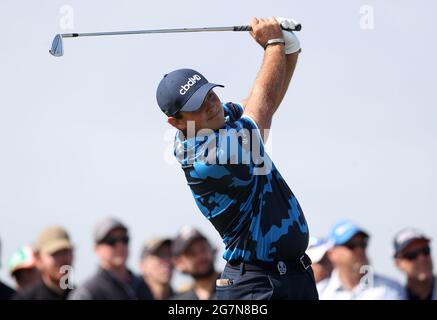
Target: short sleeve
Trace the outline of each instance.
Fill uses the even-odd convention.
[[[225,116],[225,117],[229,117],[229,120],[234,121],[236,121],[241,118],[242,115],[244,110],[243,111],[243,107],[240,104],[229,102],[223,105]]]

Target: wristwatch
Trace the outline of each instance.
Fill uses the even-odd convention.
[[[281,44],[285,45],[285,43],[284,39],[280,38],[273,38],[275,39],[271,39],[267,41],[264,47],[264,49],[268,48],[266,47],[273,44]]]

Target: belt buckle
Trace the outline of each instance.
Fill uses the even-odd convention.
[[[312,262],[308,256],[304,255],[300,257],[300,260],[299,258],[301,264],[306,271],[310,266],[311,266]],[[309,260],[310,261],[305,261],[305,260]],[[307,263],[308,262],[310,263]]]
[[[287,272],[287,267],[285,263],[286,262],[280,261],[277,264],[277,268],[279,272],[280,275],[285,275]]]

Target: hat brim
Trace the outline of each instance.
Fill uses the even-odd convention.
[[[158,241],[151,246],[149,247],[144,247],[141,257],[143,258],[150,255],[155,255],[162,246],[167,244],[171,246],[170,247],[171,249],[172,242],[173,240],[169,238],[165,238]]]
[[[319,263],[323,258],[327,252],[331,247],[330,243],[326,243],[308,248],[306,253],[307,253],[313,263]]]
[[[98,234],[96,231],[95,238],[95,243],[98,244],[102,242],[111,232],[118,229],[128,232],[128,230],[126,226],[120,222],[116,222],[107,226],[101,230],[100,231]]]
[[[179,256],[183,255],[192,244],[193,243],[196,241],[201,240],[206,241],[208,242],[207,238],[206,238],[202,235],[198,235],[186,240],[182,243],[180,244],[176,244],[176,246],[173,246],[172,251],[172,255],[175,256]],[[172,242],[175,243],[175,242],[176,241]]]
[[[214,88],[215,87],[225,87],[222,85],[211,83],[207,83],[202,86],[193,94],[179,111],[188,112],[192,112],[198,110],[201,106],[206,97],[210,90]]]
[[[430,243],[431,240],[429,238],[425,237],[417,237],[409,240],[402,244],[395,253],[394,256],[395,258],[400,256],[401,254],[405,249],[407,247],[412,243],[416,241],[421,241],[425,242]]]
[[[28,261],[18,264],[10,269],[10,274],[12,275],[16,272],[22,270],[32,269],[36,267],[36,265],[35,261]]]
[[[60,239],[55,241],[41,248],[40,247],[40,251],[44,252],[50,255],[52,255],[57,252],[66,249],[73,249],[73,245],[72,244],[69,240],[65,239]]]
[[[353,228],[349,230],[344,234],[343,234],[341,238],[336,240],[335,243],[335,245],[344,245],[356,235],[361,234],[368,238],[369,238],[369,234],[363,230],[358,228]]]

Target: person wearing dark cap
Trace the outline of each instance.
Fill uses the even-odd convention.
[[[15,294],[16,293],[14,289],[11,288],[5,284],[1,281],[0,282],[0,300],[8,300],[12,298]],[[0,243],[0,254],[1,252],[1,241]],[[0,256],[1,258],[1,253]]]
[[[299,299],[314,300],[318,299],[317,291],[309,257],[305,254],[309,238],[309,228],[301,206],[285,180],[267,153],[265,148],[274,115],[287,91],[301,50],[299,40],[290,28],[294,23],[292,19],[276,17],[262,18],[253,17],[250,23],[252,37],[264,49],[264,58],[258,74],[246,99],[225,103],[215,92],[221,85],[209,82],[201,72],[187,68],[175,70],[163,76],[157,88],[156,94],[158,105],[167,117],[167,122],[177,129],[174,144],[174,154],[182,169],[193,197],[202,214],[215,228],[226,246],[223,256],[227,263],[217,285],[217,298],[221,300],[260,300]]]
[[[71,290],[72,283],[67,283],[69,279],[65,267],[71,268],[73,261],[73,247],[68,234],[61,226],[51,226],[42,231],[38,237],[34,248],[35,254],[36,265],[41,275],[41,280],[35,285],[19,293],[13,298],[19,300],[66,300]]]
[[[372,269],[369,265],[369,260],[366,253],[369,238],[369,234],[365,230],[349,220],[342,220],[333,226],[329,239],[331,247],[328,251],[328,256],[334,267],[330,278],[319,293],[321,300],[397,300],[402,299],[402,287],[395,281],[374,273]]]
[[[212,246],[206,237],[196,229],[185,226],[179,232],[173,243],[172,252],[177,270],[192,277],[194,281],[193,285],[190,289],[175,296],[173,299],[178,300],[216,300],[215,290],[216,286],[216,281],[219,275],[214,266],[216,250]]]
[[[128,228],[121,222],[113,218],[107,218],[97,223],[94,236],[95,244],[95,252],[99,259],[100,265],[96,273],[81,285],[76,288],[69,298],[72,300],[149,300],[153,299],[150,290],[144,282],[142,278],[134,274],[128,269],[126,264],[129,252],[128,248],[129,240]]]
[[[407,282],[405,288],[405,299],[410,300],[437,300],[437,281],[433,271],[433,264],[430,246],[431,239],[419,230],[411,228],[407,228],[400,231],[395,235],[394,242],[394,255],[396,266],[407,276]]]
[[[153,295],[155,300],[168,300],[175,294],[171,286],[171,283],[173,271],[173,267],[171,251],[172,240],[168,238],[155,238],[145,242],[141,255],[140,266],[140,270],[144,280],[149,287]]]

